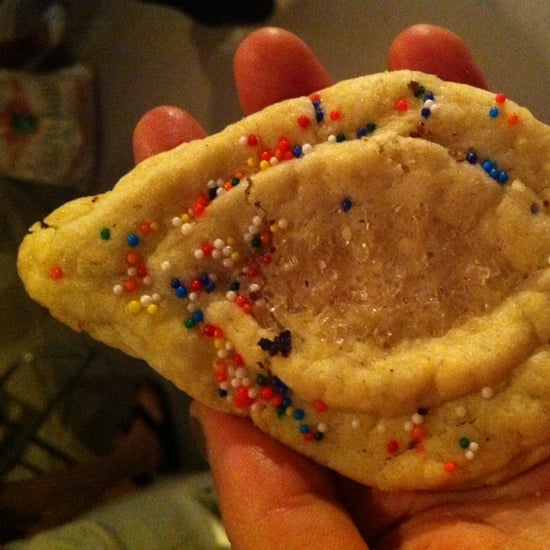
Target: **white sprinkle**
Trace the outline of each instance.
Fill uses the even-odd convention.
[[[209,180],[207,184],[207,188],[210,189],[217,187],[217,184],[215,180],[211,179],[212,180]]]
[[[247,369],[246,369],[242,367],[238,367],[235,372],[235,377],[240,378],[245,378],[247,374]]]
[[[227,358],[228,356],[228,351],[225,349],[219,349],[217,353],[218,358],[223,359]]]
[[[248,232],[253,235],[258,234],[260,231],[260,227],[254,224],[253,224],[248,227]]]
[[[233,267],[234,263],[233,259],[231,258],[224,258],[222,262],[222,264],[224,267],[229,268]]]
[[[129,268],[128,267],[127,274],[128,276],[133,277],[137,275],[137,268],[133,267]]]
[[[152,296],[153,301],[156,303],[157,303],[161,302],[162,298],[162,296],[158,293],[153,293]]]
[[[387,428],[383,422],[379,422],[376,427],[376,430],[378,434],[382,434],[386,433]]]
[[[252,386],[252,382],[250,378],[248,377],[246,377],[241,380],[241,385],[245,387],[250,387]]]
[[[234,346],[232,342],[228,340],[228,341],[225,342],[225,349],[229,351],[233,350],[234,348]]]
[[[212,257],[215,259],[220,259],[222,256],[222,251],[218,249],[214,249],[212,252]]]
[[[302,146],[302,151],[303,155],[306,155],[312,152],[313,148],[310,144],[307,143]]]
[[[214,240],[213,245],[215,249],[221,250],[224,248],[225,244],[224,240],[220,238],[218,238]]]
[[[142,305],[146,307],[152,303],[153,303],[153,300],[151,296],[145,294],[140,297],[140,301]]]
[[[204,257],[204,251],[201,249],[196,249],[194,252],[194,257],[197,259],[203,259]]]
[[[286,218],[282,218],[278,220],[277,224],[279,228],[284,229],[288,228],[289,223],[287,219]]]
[[[336,141],[336,136],[333,134],[332,134],[328,136],[328,140],[327,141],[331,143],[335,143]]]
[[[234,291],[227,291],[226,294],[226,299],[230,301],[235,301],[237,296],[236,292]]]
[[[244,234],[243,237],[245,241],[245,242],[250,243],[252,240],[254,236],[249,232],[248,232]]]
[[[171,222],[174,227],[178,227],[182,225],[183,222],[182,221],[181,217],[173,217]]]
[[[231,381],[231,386],[234,388],[238,388],[240,385],[241,387],[241,380],[238,378],[232,378]]]
[[[248,143],[248,138],[245,136],[241,136],[238,141],[239,145],[247,145]]]
[[[471,442],[470,443],[468,449],[473,452],[475,453],[476,452],[479,450],[479,445],[477,442],[473,441]]]
[[[413,422],[409,421],[406,421],[404,425],[404,430],[408,432],[411,432],[414,426]]]
[[[190,292],[192,293],[189,293],[188,298],[190,301],[196,301],[198,298],[198,293],[194,292]]]
[[[486,399],[491,399],[494,395],[494,390],[489,386],[485,386],[487,387],[482,388],[481,393],[482,397]]]
[[[123,293],[123,289],[122,285],[118,284],[113,287],[113,293],[118,296],[122,294]]]
[[[430,111],[433,113],[437,112],[439,109],[440,105],[438,103],[434,103],[430,108]]]
[[[428,99],[424,101],[423,106],[427,108],[431,108],[434,104],[435,103],[434,100],[430,99]]]
[[[188,235],[192,232],[194,225],[193,223],[185,222],[187,223],[182,224],[180,229],[182,234],[184,235]]]
[[[248,397],[252,399],[256,399],[259,395],[259,390],[255,385],[254,387],[250,387],[248,391]]]
[[[216,192],[216,196],[219,197],[226,193],[226,189],[223,187],[219,187]]]
[[[226,257],[230,257],[233,252],[233,248],[230,246],[225,246],[222,251],[222,254]]]
[[[150,286],[152,284],[152,280],[150,276],[145,276],[142,280],[143,284],[147,286]]]
[[[252,283],[249,287],[249,291],[252,292],[258,292],[261,288],[261,286],[257,283]]]
[[[263,217],[259,215],[255,215],[252,221],[253,225],[257,226],[261,226],[263,222]]]
[[[170,261],[166,260],[161,263],[161,270],[165,272],[171,269],[171,265]]]
[[[317,426],[317,431],[321,432],[322,433],[326,433],[326,432],[328,428],[326,423],[322,422],[319,422]]]
[[[414,413],[411,419],[414,425],[419,425],[423,424],[424,420],[424,416],[418,413]]]
[[[255,306],[260,307],[264,307],[266,304],[266,302],[264,298],[261,298],[254,302]]]
[[[460,405],[455,408],[455,413],[458,417],[463,418],[466,416],[467,412],[467,410],[465,406],[464,405]]]
[[[351,422],[351,424],[352,428],[357,429],[360,427],[360,420],[358,418],[354,418]]]
[[[278,164],[279,163],[279,159],[276,157],[274,156],[270,158],[269,162],[271,166],[274,166]]]
[[[473,451],[469,450],[465,452],[465,455],[466,459],[471,460],[475,458],[475,453]]]
[[[227,381],[222,381],[224,382],[220,382],[219,387],[219,388],[223,390],[227,390],[229,389],[229,385]]]

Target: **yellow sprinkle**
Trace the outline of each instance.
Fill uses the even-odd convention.
[[[250,167],[255,167],[257,163],[257,159],[256,158],[251,156],[247,160],[247,165]]]
[[[292,407],[290,406],[286,408],[285,411],[286,416],[290,416],[289,417],[293,415],[295,409]]]
[[[224,338],[215,338],[214,341],[214,345],[216,349],[223,349],[225,348],[225,344],[226,342]]]
[[[181,218],[183,223],[187,223],[191,221],[189,214],[185,213],[186,214],[182,214]]]
[[[136,300],[132,300],[134,301],[130,301],[127,305],[126,308],[129,313],[136,314],[140,312],[142,308],[142,304],[138,301]]]
[[[151,315],[153,315],[157,313],[159,308],[158,309],[158,305],[154,304],[149,304],[147,307],[147,313]]]
[[[271,166],[270,162],[266,160],[262,160],[260,163],[260,168],[261,170],[265,170],[271,167]]]
[[[155,221],[150,224],[150,226],[153,231],[157,231],[159,228],[159,223]]]
[[[231,259],[234,261],[238,261],[240,258],[240,253],[238,252],[233,252],[231,255]]]
[[[274,223],[270,225],[270,230],[272,233],[276,233],[280,228],[279,227],[276,223]]]
[[[226,244],[230,246],[233,246],[235,243],[235,239],[232,237],[228,237],[226,240]]]

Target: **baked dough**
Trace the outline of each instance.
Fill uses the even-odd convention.
[[[211,137],[186,144],[141,163],[109,192],[68,203],[34,226],[20,248],[18,266],[28,292],[64,323],[146,361],[191,396],[217,409],[250,417],[262,430],[309,457],[363,483],[385,489],[444,489],[498,483],[550,456],[550,129],[503,95],[443,81],[424,73],[400,71],[348,80],[308,97],[285,101],[246,118]]]

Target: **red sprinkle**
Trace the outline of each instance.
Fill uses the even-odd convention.
[[[501,104],[505,102],[506,100],[507,99],[505,94],[501,93],[500,93],[495,96],[495,100],[497,104]]]
[[[341,116],[341,112],[337,110],[333,110],[330,114],[330,119],[334,121],[340,120]]]
[[[149,235],[153,230],[150,222],[142,222],[140,225],[140,232],[144,235]]]
[[[399,445],[398,441],[392,439],[392,440],[389,441],[387,445],[387,449],[388,453],[392,454],[396,454],[399,450]]]
[[[258,139],[256,135],[250,134],[248,137],[247,142],[249,146],[253,147],[257,145],[258,143]]]
[[[409,104],[407,100],[405,99],[399,99],[396,103],[396,107],[398,111],[404,112],[408,110],[409,106]]]
[[[55,266],[50,269],[50,278],[53,280],[59,280],[63,278],[64,274],[64,272],[62,268],[58,266]]]
[[[310,118],[305,115],[301,115],[297,120],[298,124],[301,128],[306,128],[309,126],[310,122]]]
[[[315,407],[318,412],[322,412],[326,411],[328,407],[325,402],[320,399],[317,399],[315,403]]]

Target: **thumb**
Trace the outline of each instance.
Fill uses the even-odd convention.
[[[244,550],[294,548],[366,550],[367,546],[350,518],[335,497],[331,474],[325,469],[273,440],[261,432],[246,419],[216,412],[196,402],[192,406],[192,413],[202,426],[207,443],[208,455],[219,497],[222,516],[229,539],[236,550]]]

